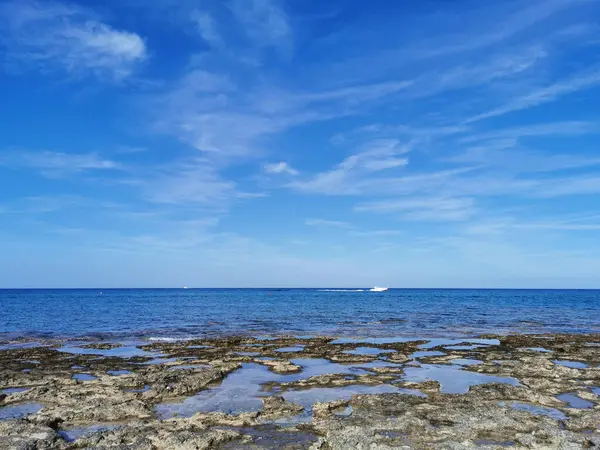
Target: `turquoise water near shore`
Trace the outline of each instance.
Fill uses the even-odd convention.
[[[272,335],[420,336],[455,336],[488,333],[532,332],[600,332],[600,290],[490,290],[468,289],[393,289],[379,293],[355,290],[291,289],[57,289],[53,290],[0,290],[0,339],[6,340],[20,337],[55,338],[94,336],[105,338],[133,337],[166,339],[239,334]]]

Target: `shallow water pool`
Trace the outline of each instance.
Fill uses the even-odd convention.
[[[492,383],[502,383],[516,386],[521,385],[517,379],[509,377],[501,377],[462,370],[458,367],[439,365],[429,365],[425,364],[418,367],[407,367],[402,378],[404,381],[421,382],[428,380],[438,381],[441,386],[441,392],[449,394],[459,394],[466,393],[471,386]]]

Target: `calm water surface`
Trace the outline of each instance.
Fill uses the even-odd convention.
[[[516,332],[600,332],[600,290],[412,290],[394,289],[381,293],[309,289],[268,290],[264,289],[118,289],[111,290],[0,290],[0,340],[24,336],[50,338],[99,335],[103,337],[174,337],[213,336],[229,334],[272,335],[283,334],[306,335],[395,336],[412,335],[430,337]]]

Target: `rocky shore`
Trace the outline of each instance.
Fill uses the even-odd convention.
[[[8,449],[278,449],[502,449],[507,448],[548,449],[600,448],[600,334],[588,335],[517,335],[454,339],[381,338],[360,340],[319,337],[282,337],[265,339],[244,337],[131,343],[79,342],[0,343],[0,449]]]

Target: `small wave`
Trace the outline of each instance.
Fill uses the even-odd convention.
[[[148,339],[149,341],[160,342],[175,342],[191,340],[194,338],[190,337],[181,338],[169,337],[149,337]]]
[[[363,292],[366,290],[364,289],[320,289],[317,291],[322,292]]]

